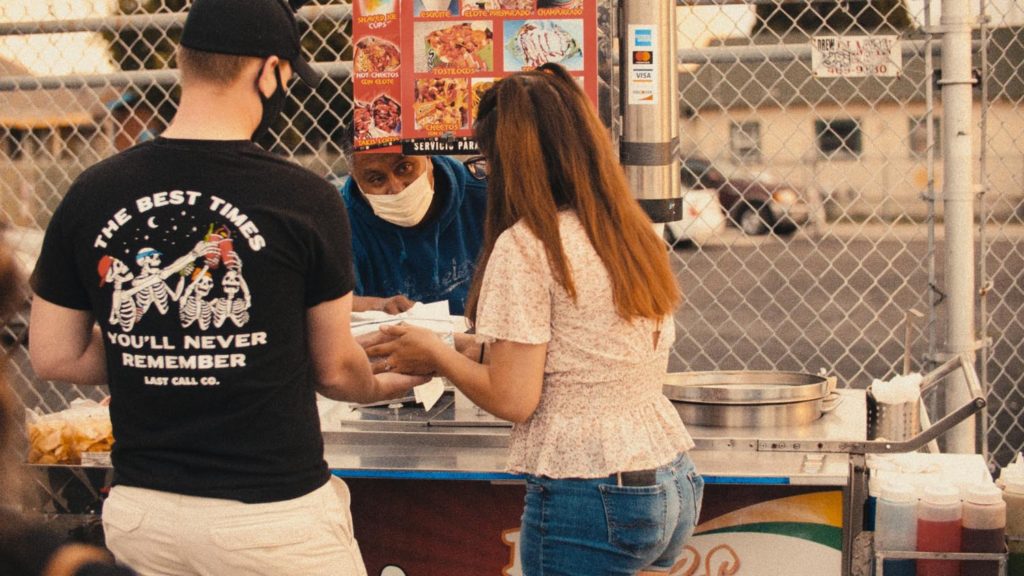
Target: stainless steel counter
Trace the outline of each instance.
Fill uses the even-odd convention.
[[[343,403],[320,403],[325,442],[325,456],[330,468],[345,477],[507,480],[516,480],[519,476],[503,473],[510,425],[470,406],[457,405],[453,394],[449,392],[428,412],[413,406],[359,408]],[[862,441],[866,439],[866,402],[863,390],[841,390],[843,400],[834,411],[807,425],[790,427],[758,428],[722,428],[687,426],[697,445],[691,455],[707,482],[725,484],[784,484],[820,486],[844,486],[849,478],[849,459],[841,453],[814,453],[815,442]],[[758,449],[782,443],[809,451],[781,451]]]

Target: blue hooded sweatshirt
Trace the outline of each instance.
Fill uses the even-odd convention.
[[[464,313],[467,294],[483,239],[484,217],[486,201],[486,182],[474,179],[460,161],[446,156],[432,156],[435,201],[440,203],[433,215],[413,227],[399,227],[376,216],[350,176],[340,190],[349,214],[356,274],[355,294],[363,296],[390,297],[401,293],[415,301],[428,302],[448,300],[451,313],[459,315]]]

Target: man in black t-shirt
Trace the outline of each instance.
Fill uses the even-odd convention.
[[[118,559],[144,574],[365,574],[349,518],[347,489],[325,466],[315,392],[340,400],[367,402],[398,396],[422,380],[394,374],[375,375],[349,327],[354,279],[347,214],[334,188],[314,174],[264,151],[251,143],[279,114],[292,71],[314,87],[320,75],[302,58],[294,13],[283,0],[195,0],[187,19],[178,56],[183,91],[177,115],[160,138],[138,145],[88,169],[74,182],[50,222],[34,275],[30,351],[39,377],[85,384],[109,384],[115,443],[112,454],[115,484],[102,512],[107,543]]]

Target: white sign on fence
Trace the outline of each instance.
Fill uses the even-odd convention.
[[[891,77],[900,76],[902,69],[902,56],[898,36],[889,35],[885,36],[814,36],[811,41],[812,55],[812,69],[814,76],[823,78],[836,77],[852,77],[875,76]]]

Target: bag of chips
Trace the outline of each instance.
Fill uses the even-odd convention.
[[[82,464],[82,453],[99,456],[104,453],[109,454],[114,441],[108,407],[91,400],[80,400],[72,401],[70,408],[59,412],[48,414],[40,414],[34,411],[28,411],[26,428],[29,442],[28,462],[38,464]]]

